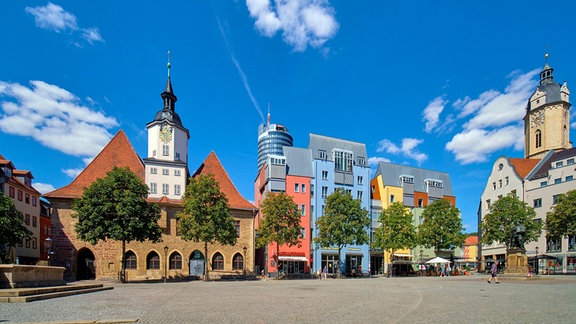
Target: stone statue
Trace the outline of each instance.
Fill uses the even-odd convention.
[[[526,227],[519,224],[517,224],[512,230],[512,240],[510,248],[513,249],[519,249],[524,250],[524,246]]]

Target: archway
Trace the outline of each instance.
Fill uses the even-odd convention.
[[[190,256],[189,260],[189,270],[190,276],[200,276],[204,275],[204,257],[202,253],[198,250],[194,250]]]
[[[92,280],[96,278],[95,262],[95,257],[91,250],[86,248],[82,248],[78,253],[77,262],[77,280]]]

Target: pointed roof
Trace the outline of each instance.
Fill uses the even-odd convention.
[[[225,194],[228,199],[231,208],[236,209],[255,209],[256,207],[242,196],[235,187],[214,151],[212,151],[191,177],[196,177],[200,175],[205,175],[212,174],[220,186],[220,190]]]
[[[132,146],[123,130],[120,130],[102,150],[74,180],[69,184],[44,195],[46,198],[77,198],[82,196],[84,189],[92,184],[96,179],[105,177],[107,173],[115,166],[120,167],[127,167],[141,179],[145,180],[145,170],[144,163],[137,154]]]
[[[541,159],[535,159],[515,158],[509,158],[510,163],[511,163],[519,177],[523,180],[538,163]]]
[[[477,245],[478,243],[478,236],[476,235],[471,235],[465,238],[464,245]]]

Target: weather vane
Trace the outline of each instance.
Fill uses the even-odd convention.
[[[168,71],[168,77],[170,77],[171,60],[171,58],[170,51],[169,49],[167,53],[168,61],[167,65]]]

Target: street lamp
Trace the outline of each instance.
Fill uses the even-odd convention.
[[[247,252],[247,248],[245,245],[243,248],[244,255],[243,253],[243,266],[244,278],[246,281],[246,264],[247,260],[246,256]]]
[[[166,283],[167,279],[167,267],[168,259],[167,255],[169,247],[167,246],[165,246],[164,249],[165,254],[164,271],[164,283]]]
[[[536,270],[535,273],[538,274],[539,272],[539,267],[538,252],[539,249],[537,245],[535,248],[536,254],[536,267],[535,265]]]
[[[52,243],[53,243],[51,238],[49,237],[48,236],[45,240],[45,247],[47,255],[48,261],[48,266],[52,265],[51,264],[50,258],[51,250]]]

